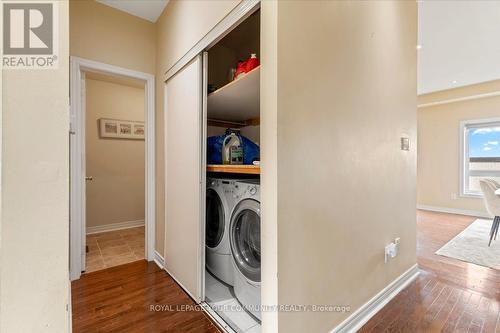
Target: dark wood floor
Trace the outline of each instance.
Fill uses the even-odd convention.
[[[495,270],[436,255],[437,250],[473,222],[475,218],[455,215],[424,212],[418,212],[417,225],[418,235],[417,258],[421,273],[417,279],[389,303],[359,331],[364,332],[469,332],[500,333],[500,271]],[[72,283],[73,333],[94,332],[217,332],[219,331],[201,311],[175,311],[177,306],[195,304],[171,278],[154,264],[143,261],[137,262],[84,275],[81,279]],[[150,311],[150,304],[172,305],[172,311]]]
[[[458,260],[436,255],[436,251],[473,222],[475,218],[463,216],[419,211],[417,219],[417,259],[421,273],[418,278],[388,304],[363,327],[359,332],[473,332],[500,333],[500,271],[463,262]]]
[[[131,263],[83,275],[80,279],[72,283],[72,289],[73,333],[79,333],[110,332],[129,333],[183,332],[220,332],[199,308],[192,311],[182,311],[196,305],[165,271],[163,271],[155,264],[142,260]],[[165,307],[152,310],[151,307],[156,305]]]

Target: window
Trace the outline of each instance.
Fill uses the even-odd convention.
[[[466,196],[481,196],[481,191],[479,181],[485,178],[491,178],[500,183],[500,118],[495,119],[491,119],[467,121],[461,122],[461,154],[461,195]]]

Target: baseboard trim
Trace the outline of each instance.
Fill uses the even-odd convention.
[[[363,325],[379,311],[390,301],[407,286],[417,278],[419,271],[417,264],[416,264],[409,269],[397,278],[361,307],[345,320],[331,331],[331,333],[348,333],[355,332],[360,329]]]
[[[467,210],[452,208],[434,206],[424,205],[417,205],[417,209],[436,212],[455,214],[462,215],[477,217],[486,218],[491,218],[491,216],[486,213],[478,211],[471,210]]]
[[[145,220],[137,220],[133,221],[128,221],[110,224],[98,226],[94,226],[88,227],[86,233],[89,234],[99,233],[103,232],[107,232],[117,230],[132,228],[136,227],[145,226]]]
[[[164,260],[163,256],[161,256],[159,252],[155,250],[154,253],[154,257],[153,261],[162,269],[164,269]]]

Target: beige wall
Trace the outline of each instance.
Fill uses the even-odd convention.
[[[165,215],[164,142],[163,115],[164,95],[164,73],[177,61],[236,6],[240,0],[228,0],[224,1],[208,0],[206,1],[170,1],[157,22],[156,83],[156,166],[157,199],[156,212],[157,217],[156,248],[159,253],[163,253],[164,245],[165,227],[164,223]]]
[[[278,297],[280,304],[323,304],[350,305],[353,312],[416,263],[416,63],[417,3],[408,1],[360,2],[284,1],[278,3],[278,88],[277,141]],[[279,332],[327,332],[347,317],[348,313],[310,312],[279,313]],[[396,238],[401,237],[400,255],[384,265],[384,246]],[[400,151],[400,137],[405,134],[411,138],[412,148],[409,152]]]
[[[2,239],[0,259],[0,331],[7,333],[41,332],[60,333],[69,331],[69,315],[67,308],[69,301],[69,202],[69,149],[68,145],[69,121],[68,105],[69,75],[68,4],[62,0],[59,4],[59,66],[57,70],[3,70],[2,186],[1,235]]]
[[[86,216],[87,228],[123,222],[144,220],[145,208],[145,161],[144,140],[138,140],[103,138],[99,137],[99,118],[106,118],[139,121],[144,121],[145,92],[144,88],[91,79],[86,79],[86,172],[88,176],[92,176],[93,180],[86,183]]]
[[[479,214],[487,214],[481,198],[461,197],[459,188],[460,166],[460,135],[459,131],[460,121],[467,120],[498,117],[500,105],[500,97],[497,96],[424,107],[419,107],[418,112],[418,192],[417,203],[421,205],[470,211]],[[500,91],[500,80],[476,85],[418,96],[419,104],[441,102],[459,98]]]
[[[126,68],[154,74],[155,70],[156,42],[156,33],[155,24],[145,20],[91,0],[70,0],[70,55],[76,56]]]

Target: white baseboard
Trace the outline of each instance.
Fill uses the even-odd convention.
[[[164,259],[155,249],[154,253],[154,257],[153,261],[162,269],[164,268]]]
[[[375,296],[357,310],[345,320],[331,331],[331,333],[348,333],[355,332],[360,329],[363,325],[379,311],[400,292],[413,281],[417,278],[419,271],[418,267],[416,264],[392,282]]]
[[[485,218],[490,218],[492,217],[488,214],[484,212],[471,210],[466,210],[453,208],[441,207],[425,205],[417,205],[417,209],[429,211],[446,213],[462,215]]]
[[[111,231],[131,228],[143,226],[145,225],[145,221],[143,220],[136,220],[134,221],[128,221],[110,224],[104,225],[87,227],[87,234],[91,234]]]

